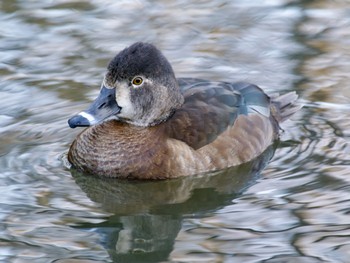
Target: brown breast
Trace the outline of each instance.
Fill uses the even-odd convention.
[[[153,173],[154,167],[160,167],[164,166],[163,162],[167,153],[165,145],[164,136],[161,127],[151,127],[149,128],[139,127],[116,121],[109,121],[102,124],[90,127],[83,131],[71,145],[68,156],[68,160],[77,168],[88,173],[102,176],[115,177],[129,177],[156,178],[160,175]]]

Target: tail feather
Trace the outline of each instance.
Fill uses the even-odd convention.
[[[271,110],[273,115],[276,120],[280,123],[288,119],[296,112],[302,108],[302,105],[297,103],[298,95],[294,92],[290,92],[279,96],[278,94],[270,96],[272,104]]]

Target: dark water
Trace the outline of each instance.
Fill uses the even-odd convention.
[[[111,1],[101,0],[79,1],[48,1],[2,0],[0,4],[0,141],[0,262],[277,262],[350,262],[350,62],[350,4],[347,0],[329,1],[266,0],[246,1]],[[107,64],[115,53],[136,41],[154,42],[170,58],[178,77],[198,77],[215,80],[244,80],[258,84],[270,93],[296,90],[306,107],[283,125],[284,132],[275,153],[273,147],[252,163],[211,175],[157,182],[103,181],[71,172],[62,164],[62,157],[79,131],[69,129],[67,119],[87,106],[97,93]]]

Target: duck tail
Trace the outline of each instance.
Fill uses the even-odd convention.
[[[270,96],[271,101],[272,105],[271,110],[272,114],[277,121],[279,123],[280,123],[288,119],[296,112],[302,108],[301,104],[297,103],[298,95],[294,92],[290,92],[282,95],[277,94]]]

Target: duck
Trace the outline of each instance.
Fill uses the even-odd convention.
[[[280,124],[300,109],[296,92],[290,92],[283,95],[267,95],[259,86],[246,82],[211,81],[195,78],[177,78],[169,61],[154,44],[142,42],[136,42],[118,53],[109,63],[101,85],[99,95],[87,108],[69,119],[68,123],[71,128],[86,127],[74,140],[68,151],[68,160],[72,167],[83,173],[107,178],[150,180],[157,179],[168,179],[186,176],[202,175],[209,172],[217,171],[249,162],[260,155],[280,137]]]

